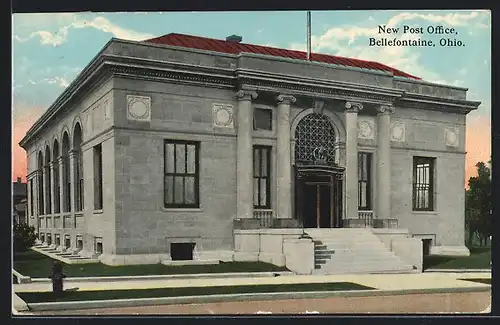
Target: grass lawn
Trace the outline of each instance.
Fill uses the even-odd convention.
[[[424,256],[424,270],[432,268],[433,269],[489,269],[491,260],[491,248],[470,248],[471,256]]]
[[[491,277],[490,279],[484,278],[480,278],[476,279],[461,279],[459,280],[466,281],[475,282],[485,284],[491,285]]]
[[[115,276],[132,276],[155,275],[184,274],[217,273],[256,272],[272,272],[289,271],[284,267],[279,267],[271,264],[260,262],[232,262],[222,263],[215,265],[197,265],[175,266],[168,266],[160,264],[144,265],[110,266],[101,263],[87,264],[74,264],[72,265],[64,264],[64,273],[69,277]],[[14,254],[14,269],[23,275],[35,278],[47,278],[51,273],[52,267],[54,260],[47,256],[31,250]]]
[[[121,290],[97,291],[67,291],[58,297],[51,292],[35,292],[17,293],[26,303],[73,301],[98,300],[127,299],[152,298],[163,297],[177,297],[199,295],[234,294],[243,293],[262,293],[285,292],[327,291],[369,290],[374,289],[372,288],[353,283],[345,282],[340,282],[336,283],[313,283],[291,284],[261,285],[226,286],[204,287],[191,287],[169,288],[147,289]]]

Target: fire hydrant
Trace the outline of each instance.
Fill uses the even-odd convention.
[[[52,273],[49,277],[52,281],[52,283],[53,293],[58,294],[62,293],[64,291],[63,284],[63,280],[66,276],[63,272],[63,267],[60,261],[55,261],[52,268]]]

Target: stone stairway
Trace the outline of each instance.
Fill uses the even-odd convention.
[[[306,229],[306,233],[314,240],[314,251],[315,269],[312,274],[341,274],[364,273],[406,273],[413,272],[414,267],[405,263],[385,246],[379,238],[372,233],[370,229],[361,228],[345,228],[341,229]]]
[[[99,263],[100,261],[96,258],[92,257],[88,257],[80,255],[76,252],[67,252],[69,251],[64,252],[49,246],[39,244],[32,247],[32,249],[40,253],[61,261],[67,264],[80,264]]]

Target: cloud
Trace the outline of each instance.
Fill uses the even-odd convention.
[[[60,20],[61,23],[66,23],[65,26],[59,28],[56,32],[52,32],[45,30],[39,30],[32,32],[26,37],[21,37],[17,35],[13,35],[14,39],[19,42],[25,42],[35,37],[39,37],[41,45],[47,45],[58,46],[67,41],[69,29],[75,29],[92,28],[103,32],[112,34],[114,37],[122,39],[138,41],[154,37],[153,34],[139,32],[129,29],[123,28],[113,23],[106,18],[101,16],[96,17],[92,19],[83,19],[74,14],[63,17],[65,18]]]

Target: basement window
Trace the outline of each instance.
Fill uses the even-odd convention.
[[[65,248],[70,248],[71,246],[71,239],[70,235],[66,235],[65,238]]]
[[[60,244],[60,236],[61,235],[57,234],[55,236],[55,244],[56,246],[60,246],[61,242]]]
[[[100,237],[96,237],[95,240],[95,253],[100,255],[101,254],[103,253],[103,249],[102,238]]]
[[[40,233],[39,236],[40,240],[42,243],[45,242],[45,237],[44,233]]]
[[[184,260],[193,260],[193,252],[195,245],[195,243],[171,243],[170,246],[171,258],[173,261]]]
[[[77,236],[76,241],[77,239],[77,244],[76,246],[78,250],[82,250],[83,248],[83,240],[82,236]]]
[[[52,241],[51,234],[47,234],[47,244],[50,245],[52,244]]]

